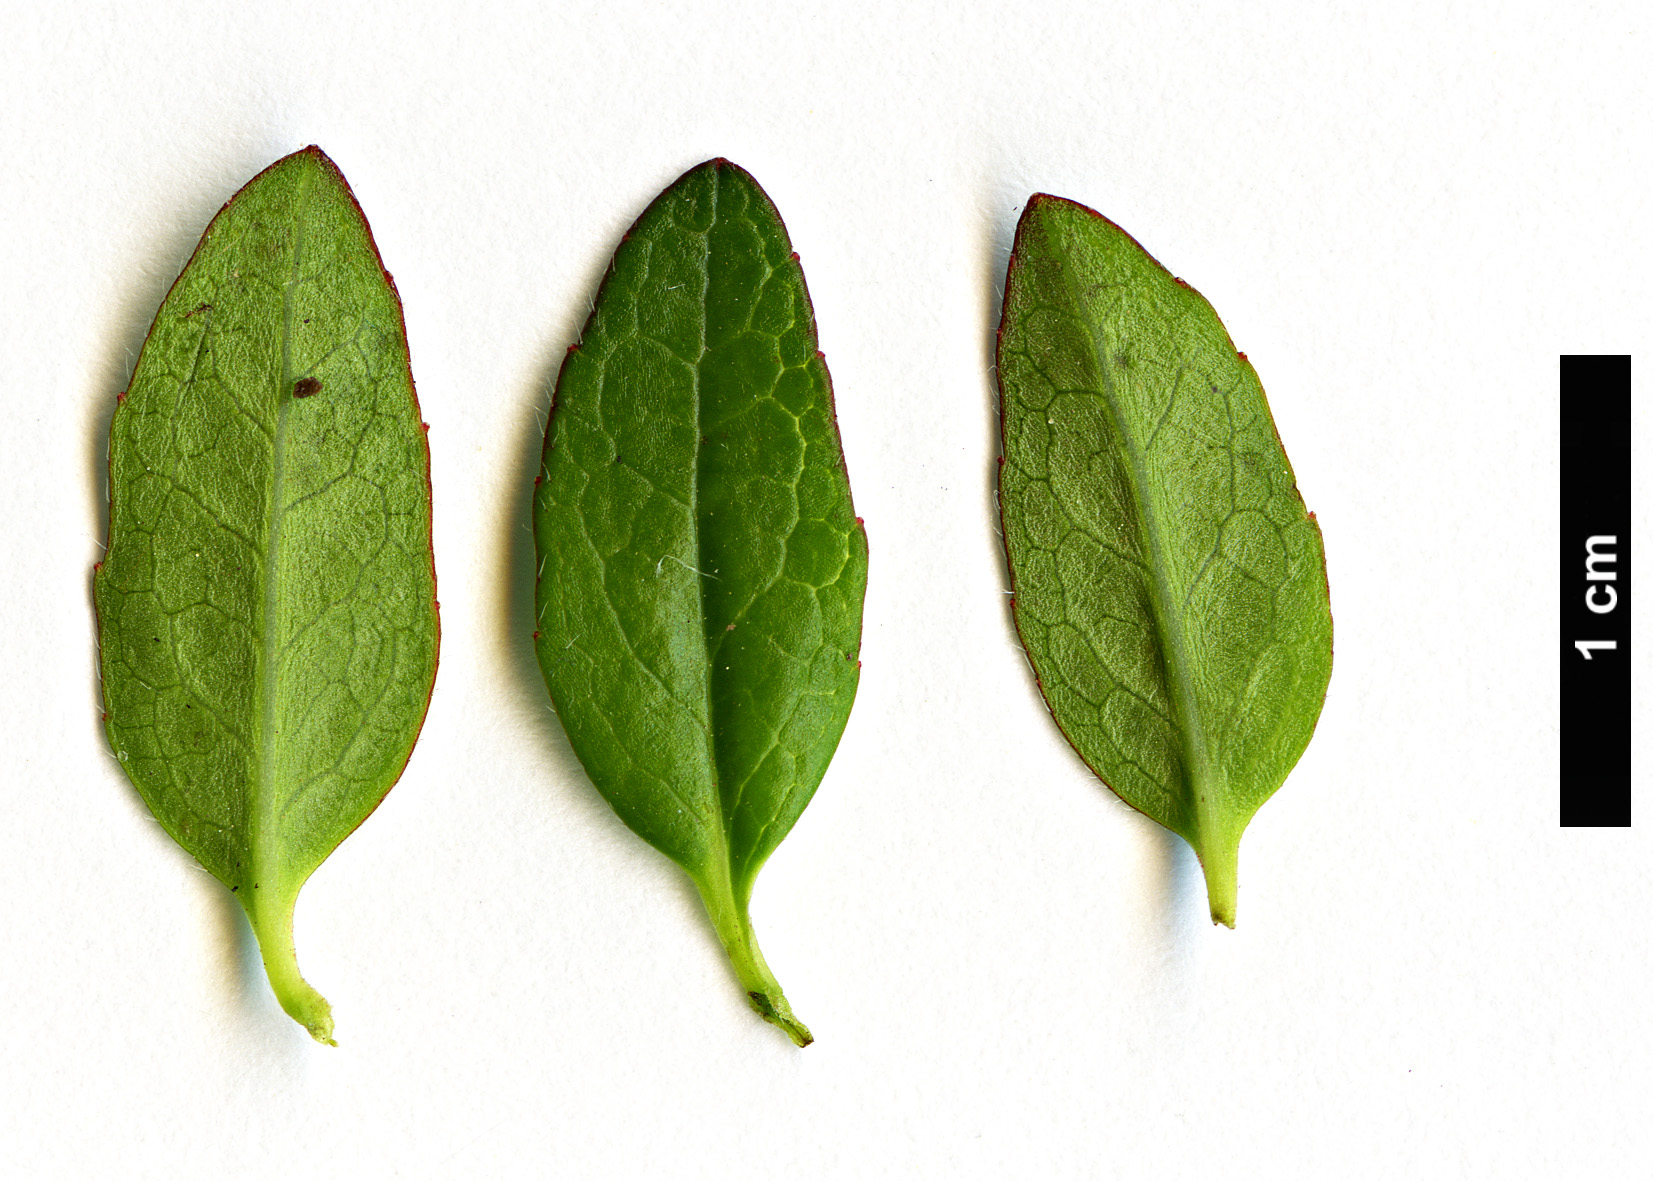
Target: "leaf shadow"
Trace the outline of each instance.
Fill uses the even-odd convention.
[[[1002,408],[997,371],[998,333],[1002,317],[1004,284],[1013,247],[1016,226],[1027,196],[1015,199],[1002,183],[988,182],[980,206],[987,211],[980,281],[988,294],[982,343],[984,372],[988,375],[984,419],[989,459],[984,484],[984,512],[997,543],[994,548],[1000,583],[1004,628],[1023,658],[1020,663],[1026,688],[1046,707],[1041,711],[1051,732],[1072,750],[1072,745],[1055,721],[1021,639],[1015,619],[1008,556],[1004,543],[998,488],[1002,454]],[[1163,901],[1164,928],[1169,936],[1188,928],[1178,917],[1203,902],[1204,876],[1190,846],[1181,837],[1145,816],[1156,880],[1153,894]],[[1133,815],[1140,815],[1108,788],[1103,780],[1092,771],[1098,786],[1111,804]]]
[[[1187,922],[1187,916],[1203,907],[1205,890],[1203,872],[1198,859],[1189,843],[1175,833],[1144,816],[1147,830],[1146,838],[1155,875],[1156,897],[1162,901],[1167,931],[1197,928],[1200,924]]]
[[[222,973],[231,995],[236,998],[235,1007],[238,1016],[249,1021],[269,1008],[270,990],[257,940],[244,910],[236,896],[214,879],[212,892],[221,948],[224,952]]]

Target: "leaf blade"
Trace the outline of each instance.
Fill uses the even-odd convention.
[[[331,1009],[299,974],[292,945],[291,914],[302,883],[387,794],[410,755],[431,696],[438,639],[430,532],[429,459],[410,375],[400,304],[354,196],[330,160],[313,147],[279,160],[243,188],[214,219],[159,311],[111,426],[111,545],[94,578],[108,734],[123,767],[166,830],[237,895],[255,929],[277,999],[321,1041],[331,1041]]]
[[[1206,870],[1214,920],[1233,925],[1238,841],[1251,816],[1280,785],[1311,737],[1331,670],[1331,624],[1319,527],[1304,507],[1256,376],[1202,296],[1169,274],[1120,228],[1082,205],[1038,193],[1022,214],[1008,274],[998,349],[1005,459],[1001,470],[1001,506],[1019,630],[1054,718],[1081,756],[1122,799],[1190,841]]]
[[[799,1040],[808,1034],[794,1019],[751,934],[747,908],[755,875],[807,806],[846,723],[858,676],[860,612],[865,583],[865,536],[851,504],[824,359],[820,355],[803,274],[775,208],[748,174],[721,159],[690,170],[652,203],[621,242],[586,327],[559,374],[535,506],[539,662],[571,743],[597,787],[629,827],[691,873],[755,1008]]]

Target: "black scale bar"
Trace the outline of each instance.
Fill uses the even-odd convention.
[[[1630,356],[1561,356],[1560,361],[1561,488],[1560,583],[1561,670],[1560,683],[1560,824],[1565,827],[1628,827],[1631,823],[1630,739],[1631,735],[1630,656],[1631,520]]]

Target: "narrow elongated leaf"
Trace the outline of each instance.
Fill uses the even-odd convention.
[[[331,1008],[298,972],[292,936],[293,907],[303,882],[384,797],[407,762],[427,708],[436,668],[438,631],[430,534],[429,457],[412,385],[400,303],[350,189],[326,155],[312,147],[278,161],[242,189],[215,218],[161,308],[113,420],[110,548],[95,578],[108,735],[122,765],[165,829],[239,897],[258,939],[272,987],[284,1009],[321,1041],[332,1043]]]
[[[584,331],[560,371],[536,499],[538,660],[573,747],[597,787],[628,826],[692,875],[753,1008],[804,1046],[810,1039],[763,960],[749,923],[748,904],[756,874],[812,798],[846,723],[858,681],[860,624],[866,573],[866,539],[851,502],[828,379],[800,266],[775,208],[750,175],[717,159],[687,172],[654,202],[622,240]]]
[[[1203,864],[1213,920],[1234,924],[1239,840],[1252,815],[1285,779],[1311,737],[1330,676],[1332,630],[1321,536],[1313,515],[1306,512],[1255,373],[1204,298],[1171,275],[1115,224],[1074,202],[1042,194],[1031,197],[1019,225],[1007,277],[998,356],[1004,448],[1000,497],[1019,630],[1053,716],[1082,757],[1122,799],[1189,840]]]

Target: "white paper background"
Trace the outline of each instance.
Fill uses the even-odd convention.
[[[15,1176],[1310,1177],[1645,1175],[1649,1150],[1649,831],[1557,827],[1556,371],[1560,352],[1649,353],[1648,28],[1639,6],[1415,4],[725,4],[29,5],[0,3],[0,482],[0,750],[0,1158]],[[426,730],[399,787],[306,887],[296,921],[304,972],[335,1004],[341,1047],[317,1047],[276,1008],[234,902],[152,822],[101,733],[89,575],[107,525],[107,425],[151,317],[212,213],[255,172],[315,141],[352,182],[402,294],[432,457],[444,651]],[[684,875],[625,831],[584,777],[550,709],[531,652],[529,496],[552,379],[621,231],[680,171],[720,154],[753,171],[782,211],[807,270],[871,557],[861,693],[837,757],[810,809],[759,880],[754,914],[768,959],[819,1042],[801,1053],[749,1013]],[[1003,270],[1021,201],[1041,189],[1099,208],[1210,299],[1261,374],[1305,496],[1324,526],[1337,631],[1336,668],[1316,740],[1243,844],[1238,931],[1210,927],[1194,859],[1096,783],[1049,722],[1013,636],[995,522],[996,403],[989,366]]]

